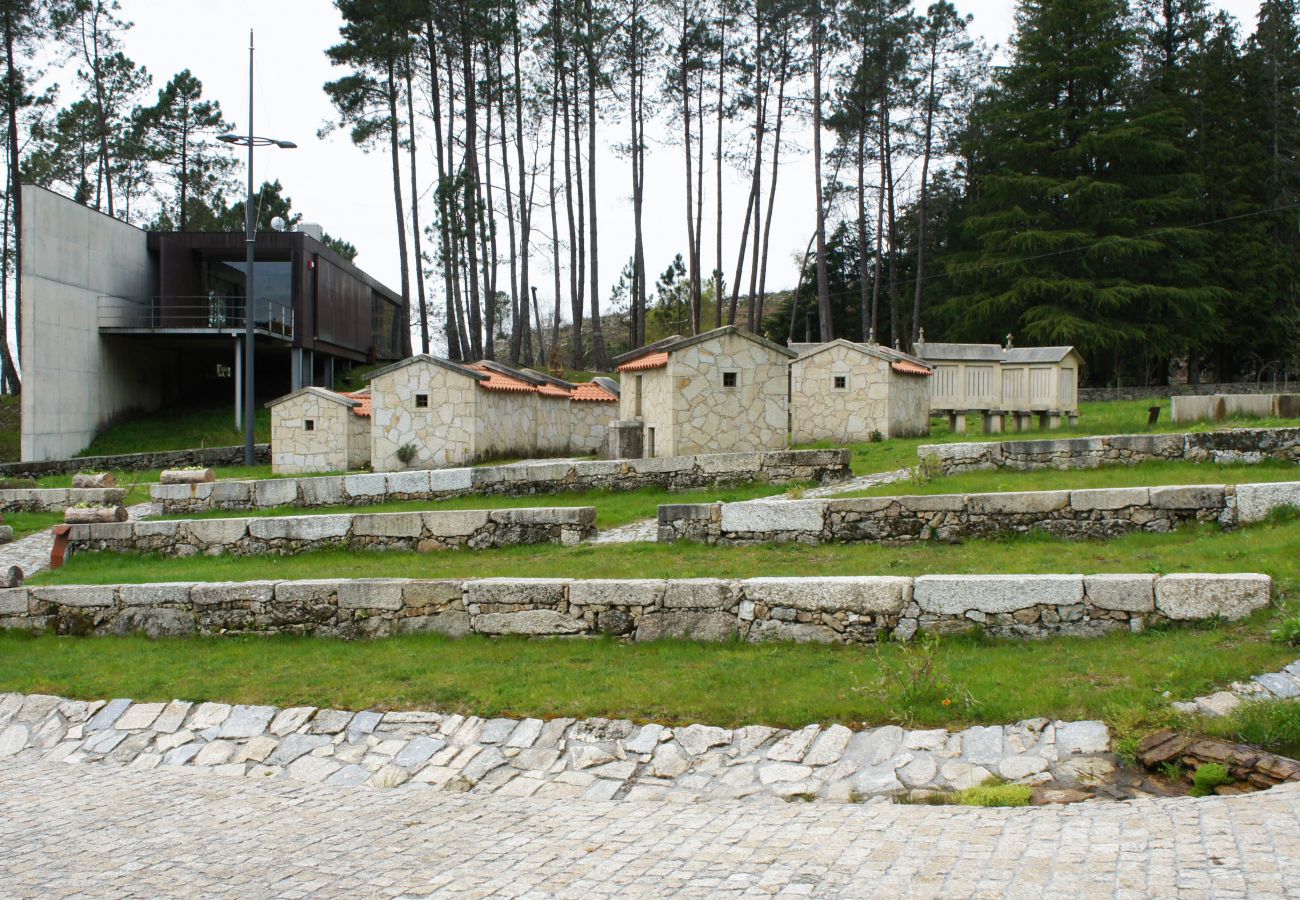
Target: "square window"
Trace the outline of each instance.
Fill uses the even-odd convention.
[[[725,388],[734,388],[738,386],[738,372],[732,371],[724,371],[722,374],[722,386]]]
[[[843,390],[847,389],[847,376],[843,375],[833,376],[833,387],[837,390]]]
[[[315,430],[314,426],[315,424],[313,419],[305,419],[304,426],[306,431],[311,432]]]
[[[415,404],[416,408],[428,408],[429,404],[429,396],[426,394],[415,394]]]

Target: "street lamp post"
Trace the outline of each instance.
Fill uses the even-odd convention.
[[[254,256],[256,229],[254,202],[254,148],[260,146],[275,146],[285,149],[294,149],[297,145],[291,141],[255,136],[253,129],[254,95],[254,51],[253,32],[250,28],[249,64],[248,132],[246,136],[230,133],[219,135],[217,139],[225,143],[248,148],[247,174],[248,178],[246,204],[245,336],[243,381],[245,465],[251,467],[255,464],[254,395],[254,347],[255,325]]]

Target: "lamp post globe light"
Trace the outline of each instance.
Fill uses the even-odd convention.
[[[251,467],[255,464],[254,396],[254,348],[255,326],[254,253],[256,230],[254,199],[254,159],[253,152],[256,147],[274,146],[283,149],[293,149],[298,146],[291,141],[254,135],[253,128],[254,96],[254,52],[253,31],[250,30],[249,65],[248,133],[244,135],[229,133],[218,135],[217,140],[235,146],[248,147],[246,213],[245,217],[246,235],[244,383],[244,427],[245,465]]]

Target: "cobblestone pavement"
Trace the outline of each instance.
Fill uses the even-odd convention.
[[[6,762],[0,769],[0,892],[12,897],[81,896],[301,897],[306,896],[750,896],[1135,897],[1300,897],[1300,785],[1235,797],[1091,803],[1015,810],[916,806],[699,803],[691,805],[384,793],[339,787],[105,768]]]
[[[913,472],[909,467],[895,470],[870,474],[856,477],[847,481],[830,484],[808,489],[803,494],[803,498],[812,499],[834,497],[850,492],[859,491],[908,479]]]
[[[31,577],[47,569],[53,547],[53,534],[47,529],[17,540],[9,544],[0,546],[0,569],[15,565],[22,569],[25,577]],[[150,501],[126,507],[130,520],[136,520],[155,516],[160,513],[160,506]]]

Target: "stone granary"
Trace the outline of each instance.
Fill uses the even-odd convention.
[[[691,337],[671,337],[614,359],[622,376],[618,433],[630,432],[640,438],[640,447],[611,448],[611,455],[656,457],[781,449],[788,443],[788,364],[796,353],[734,326],[728,326]]]
[[[1009,345],[926,342],[923,334],[915,347],[916,355],[934,368],[929,405],[931,415],[947,415],[952,429],[957,432],[965,432],[965,418],[968,413],[981,413],[987,432],[1002,432],[1005,417],[1010,415],[1018,429],[1028,428],[1036,413],[1042,426],[1059,427],[1062,416],[1077,420],[1078,380],[1082,359],[1074,348],[1069,346],[1016,348]]]
[[[268,403],[272,420],[272,467],[275,474],[294,474],[356,470],[369,464],[371,453],[370,423],[371,409],[369,392],[343,394],[317,387],[306,387]]]
[[[929,435],[929,383],[933,370],[919,359],[877,344],[862,344],[840,339],[808,348],[790,364],[790,414],[792,438],[797,445],[822,440],[862,443],[873,439]]]

